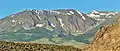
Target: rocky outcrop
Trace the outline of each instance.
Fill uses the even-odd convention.
[[[88,51],[120,51],[120,22],[118,18],[118,22],[115,24],[110,25],[101,27],[101,28],[96,34],[92,43],[83,50]]]

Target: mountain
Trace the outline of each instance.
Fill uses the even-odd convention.
[[[64,46],[60,45],[48,44],[40,44],[36,43],[24,42],[12,42],[0,41],[0,50],[5,51],[3,50],[7,50],[10,51],[8,50],[17,51],[22,51],[20,50],[27,51],[35,50],[46,51],[57,51],[55,50],[62,51],[120,51],[120,45],[119,47],[120,43],[119,44],[120,40],[120,37],[119,39],[120,35],[119,36],[120,30],[119,32],[120,29],[120,14],[115,17],[117,18],[115,23],[110,25],[104,26],[101,27],[96,33],[94,37],[94,40],[86,47],[84,49],[76,48],[72,46]]]
[[[86,51],[92,51],[90,50],[95,51],[120,51],[120,42],[119,44],[120,40],[120,37],[119,39],[120,35],[120,30],[119,32],[120,28],[120,14],[118,17],[118,20],[116,20],[117,22],[113,24],[101,27],[100,30],[98,30],[96,34],[92,43],[85,48],[83,49]]]
[[[26,42],[39,43],[50,44],[71,45],[81,47],[86,45],[90,43],[92,40],[95,33],[101,26],[110,24],[114,23],[117,18],[115,17],[120,13],[118,12],[114,12],[98,11],[94,11],[87,14],[79,12],[79,11],[72,9],[59,9],[57,10],[26,10],[18,13],[12,14],[0,20],[0,40],[10,41],[15,42]]]
[[[22,12],[8,16],[8,17],[0,21],[4,23],[1,23],[1,25],[7,24],[8,23],[9,25],[10,26],[6,25],[4,25],[8,27],[2,29],[3,31],[3,29],[8,32],[14,32],[18,30],[20,30],[20,28],[21,28],[25,28],[23,29],[28,30],[38,27],[41,27],[46,26],[46,27],[48,26],[52,28],[53,29],[62,29],[68,32],[75,33],[73,32],[78,32],[78,34],[82,33],[88,29],[88,28],[93,26],[96,25],[96,21],[91,18],[87,16],[83,13],[81,13],[75,10],[70,9],[68,10],[52,10],[54,11],[50,10],[26,10]],[[12,29],[13,29],[12,26],[13,28],[14,26],[14,30],[9,30]],[[19,28],[15,28],[16,26],[19,27]],[[7,28],[8,28],[10,29],[6,29]],[[8,22],[6,22],[7,20]],[[51,29],[50,31],[52,31]],[[74,33],[73,35],[75,35]],[[20,26],[17,26],[18,25]]]

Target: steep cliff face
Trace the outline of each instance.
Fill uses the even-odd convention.
[[[118,19],[118,22],[114,24],[106,26],[101,27],[101,28],[96,34],[92,43],[83,50],[88,51],[120,51],[120,19]]]

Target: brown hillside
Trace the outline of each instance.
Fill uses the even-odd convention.
[[[120,20],[119,22],[120,18],[117,23],[112,25],[100,27],[102,28],[96,33],[95,38],[91,44],[84,49],[86,51],[120,51]]]

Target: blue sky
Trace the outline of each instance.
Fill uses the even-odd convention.
[[[13,13],[19,12],[27,9],[38,9],[38,10],[42,9],[42,10],[46,9],[50,10],[51,9],[66,8],[72,8],[78,10],[82,12],[89,12],[93,10],[98,10],[113,11],[120,11],[120,6],[119,8],[120,2],[120,0],[0,0],[0,18],[2,18],[9,15]]]

